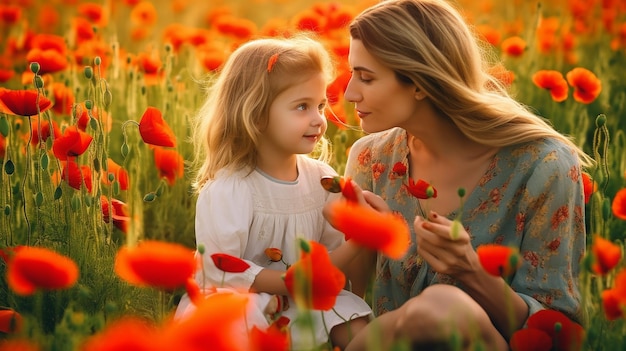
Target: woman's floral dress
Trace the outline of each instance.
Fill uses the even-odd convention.
[[[531,314],[541,309],[552,308],[560,311],[577,321],[581,321],[580,296],[578,285],[579,265],[584,254],[585,242],[584,198],[580,164],[574,151],[558,140],[542,139],[532,142],[501,148],[472,192],[466,195],[461,221],[471,237],[474,248],[487,243],[495,243],[517,247],[523,257],[522,264],[511,280],[511,286],[527,303]],[[401,213],[410,225],[412,242],[408,253],[401,260],[391,260],[379,254],[373,290],[373,308],[376,315],[395,309],[430,285],[440,283],[455,284],[454,279],[446,275],[435,273],[423,259],[417,255],[413,219],[422,212],[418,200],[410,195],[403,185],[409,183],[407,132],[399,127],[387,131],[373,134],[360,139],[352,146],[345,173],[365,190],[369,190],[382,197],[394,212]],[[453,212],[446,215],[451,219],[457,214]]]

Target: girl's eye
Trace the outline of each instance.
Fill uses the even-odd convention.
[[[307,110],[307,104],[303,103],[304,104],[299,104],[296,108],[297,110],[302,111]]]
[[[323,104],[318,105],[318,109],[321,113],[326,107],[326,103],[321,103]]]

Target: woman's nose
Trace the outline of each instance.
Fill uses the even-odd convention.
[[[357,102],[361,100],[361,95],[356,91],[353,80],[355,78],[351,78],[348,82],[346,89],[344,93],[344,97],[347,101],[352,102]]]

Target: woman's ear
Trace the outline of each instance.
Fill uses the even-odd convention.
[[[419,101],[423,100],[426,96],[426,95],[420,88],[416,87],[415,92],[415,99]]]

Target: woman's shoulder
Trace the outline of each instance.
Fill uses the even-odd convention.
[[[509,156],[511,161],[518,164],[535,170],[548,168],[555,170],[566,170],[575,167],[579,167],[580,164],[576,150],[565,142],[556,138],[543,138],[529,142],[513,146],[509,148],[510,152],[504,154]]]

